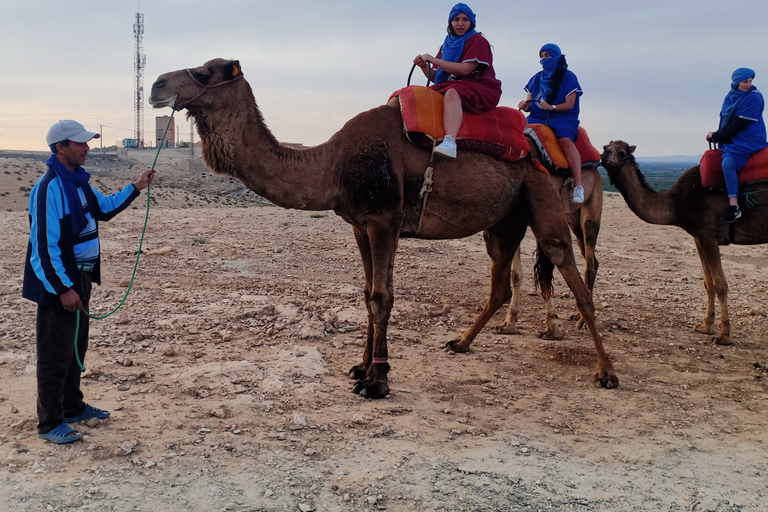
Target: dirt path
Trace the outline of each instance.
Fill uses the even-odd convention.
[[[0,261],[0,497],[4,510],[173,511],[509,511],[761,511],[768,501],[768,316],[768,255],[762,246],[722,248],[730,290],[734,346],[721,348],[691,328],[704,317],[705,297],[694,242],[681,230],[644,224],[629,211],[620,195],[608,194],[598,249],[600,264],[595,293],[597,319],[620,379],[619,390],[597,390],[590,384],[596,358],[589,335],[565,321],[566,339],[546,342],[536,337],[545,313],[531,282],[532,241],[524,241],[525,292],[518,336],[499,336],[486,329],[468,354],[448,355],[441,346],[471,324],[488,294],[489,264],[480,235],[453,241],[402,240],[396,263],[396,296],[390,331],[391,397],[371,402],[352,394],[347,370],[361,360],[365,317],[360,288],[362,273],[350,228],[334,215],[284,210],[194,187],[178,188],[170,163],[155,191],[144,253],[132,293],[120,312],[106,320],[93,322],[83,390],[92,404],[114,411],[110,420],[78,425],[86,440],[67,446],[54,446],[36,438],[34,305],[19,297],[28,229],[23,192],[14,190],[39,174],[39,165],[0,158],[2,185],[0,221],[4,248]],[[115,306],[126,289],[143,220],[141,198],[136,208],[101,226],[106,281],[94,292],[93,311],[101,314]],[[99,175],[101,190],[111,190],[140,170],[137,166]],[[558,309],[564,318],[576,308],[558,275]]]

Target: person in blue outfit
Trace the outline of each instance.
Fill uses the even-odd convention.
[[[413,61],[434,84],[431,88],[444,95],[444,127],[446,134],[441,144],[434,149],[434,153],[456,159],[457,151],[455,139],[461,126],[464,111],[480,115],[496,107],[501,97],[501,81],[496,78],[492,63],[493,59],[491,47],[483,35],[475,30],[476,16],[469,6],[463,3],[457,3],[451,10],[448,20],[447,34],[440,49],[435,57],[428,53],[417,55]]]
[[[565,57],[557,45],[549,43],[542,46],[539,53],[542,70],[533,76],[525,87],[528,96],[517,105],[521,110],[531,112],[527,119],[528,123],[537,123],[549,126],[557,137],[573,175],[574,187],[572,203],[584,203],[584,193],[581,174],[581,157],[574,143],[578,136],[579,116],[579,97],[583,94],[576,75],[568,69]]]
[[[763,118],[764,100],[762,95],[752,83],[756,73],[750,68],[739,68],[733,72],[731,79],[731,88],[722,105],[718,131],[708,133],[707,140],[718,144],[722,152],[722,165],[729,202],[729,207],[722,220],[730,224],[742,216],[738,203],[738,181],[737,170],[745,166],[751,155],[767,147],[765,122]]]
[[[89,317],[81,312],[77,346],[75,342],[78,310],[88,312],[92,282],[100,284],[100,252],[98,221],[107,221],[124,210],[155,177],[153,168],[143,172],[137,182],[112,195],[104,196],[89,184],[90,175],[82,168],[89,149],[88,141],[101,135],[85,129],[83,125],[73,120],[62,120],[50,127],[46,139],[52,153],[47,162],[47,171],[35,184],[30,194],[29,209],[30,235],[26,258],[22,293],[23,297],[37,303],[36,333],[37,353],[37,391],[38,437],[58,444],[71,442],[82,438],[82,434],[68,425],[93,418],[104,419],[111,413],[84,403],[80,386],[80,370],[75,353],[76,347],[80,361],[84,361],[88,343]]]

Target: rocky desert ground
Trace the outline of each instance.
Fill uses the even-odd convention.
[[[365,317],[361,291],[362,271],[350,228],[331,212],[306,212],[280,209],[246,191],[239,183],[204,172],[189,172],[184,158],[160,156],[141,258],[129,296],[120,310],[104,320],[93,320],[83,388],[88,402],[113,411],[110,419],[79,424],[85,440],[60,447],[38,439],[35,428],[35,305],[21,298],[22,272],[28,234],[27,192],[44,170],[45,154],[0,152],[0,426],[0,509],[11,511],[541,511],[646,511],[727,512],[768,510],[768,256],[765,246],[728,246],[721,251],[729,285],[733,346],[719,346],[693,328],[705,315],[705,293],[694,241],[680,229],[645,224],[633,215],[619,194],[607,194],[597,252],[600,264],[594,295],[598,324],[621,383],[617,390],[597,389],[590,383],[596,357],[589,334],[564,320],[566,338],[554,342],[538,338],[545,312],[531,280],[533,241],[527,237],[522,248],[525,273],[521,334],[506,337],[483,330],[469,354],[447,354],[441,346],[468,327],[485,302],[489,288],[489,262],[480,235],[449,241],[402,240],[396,263],[395,302],[390,331],[390,397],[374,402],[353,394],[347,370],[361,360]],[[128,287],[144,222],[146,193],[128,211],[100,226],[105,280],[94,292],[91,312],[102,315],[117,307]],[[111,193],[137,177],[155,155],[148,152],[129,161],[94,154],[85,165],[99,190]],[[575,311],[575,302],[558,275],[556,303],[562,319]],[[491,322],[502,323],[503,310]]]

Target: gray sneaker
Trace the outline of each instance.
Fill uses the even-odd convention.
[[[580,204],[584,202],[584,190],[583,186],[575,186],[573,191],[572,202]]]
[[[441,144],[434,148],[433,153],[442,155],[446,156],[450,158],[456,158],[457,154],[457,148],[456,143],[454,138],[446,134]]]

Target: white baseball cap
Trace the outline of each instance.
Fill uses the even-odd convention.
[[[60,120],[51,127],[48,132],[46,137],[46,141],[48,145],[60,142],[65,140],[69,140],[80,143],[84,143],[94,138],[99,138],[100,134],[86,130],[83,125],[73,120]]]

